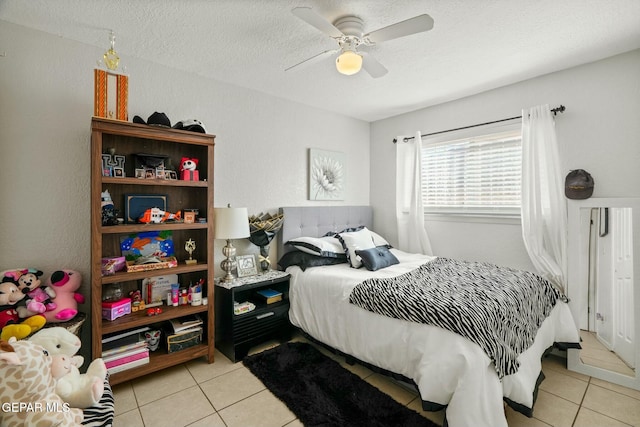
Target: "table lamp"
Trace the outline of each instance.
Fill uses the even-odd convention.
[[[226,246],[223,247],[222,252],[226,258],[221,262],[220,266],[226,273],[222,280],[225,282],[231,282],[235,279],[232,272],[238,266],[235,260],[236,248],[231,244],[231,239],[246,238],[250,236],[248,216],[248,212],[247,208],[231,208],[229,204],[226,208],[214,208],[215,220],[215,239],[226,239]]]

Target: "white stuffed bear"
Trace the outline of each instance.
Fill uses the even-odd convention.
[[[48,351],[50,356],[65,355],[70,358],[72,365],[71,371],[57,380],[56,393],[72,407],[84,409],[97,404],[100,400],[104,392],[104,381],[107,371],[103,360],[99,358],[91,362],[85,374],[81,374],[78,368],[84,363],[84,358],[76,353],[81,347],[80,339],[75,335],[62,327],[43,328],[28,339],[43,347]]]

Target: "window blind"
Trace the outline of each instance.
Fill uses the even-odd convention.
[[[495,133],[480,136],[439,142],[426,142],[422,150],[422,193],[425,213],[513,216],[520,215],[521,197],[521,181],[522,157],[521,134],[519,130]]]

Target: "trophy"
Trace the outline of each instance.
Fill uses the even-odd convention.
[[[185,249],[189,254],[189,259],[185,260],[185,263],[189,265],[192,264],[196,264],[197,260],[193,259],[192,254],[195,251],[196,247],[196,243],[191,239],[189,239],[185,244]]]

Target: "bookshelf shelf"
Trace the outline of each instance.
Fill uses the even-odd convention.
[[[162,314],[151,316],[146,316],[146,310],[132,313],[124,317],[121,317],[113,321],[102,320],[102,334],[108,334],[125,330],[139,327],[170,320],[178,317],[182,317],[194,314],[205,313],[209,310],[207,306],[192,306],[191,305],[174,307],[168,306],[162,306]]]
[[[173,353],[167,353],[161,350],[150,353],[150,363],[124,371],[116,373],[110,376],[110,383],[113,385],[128,381],[134,378],[140,377],[156,371],[168,368],[177,364],[183,363],[188,360],[190,360],[208,355],[209,351],[209,346],[205,344],[199,344],[189,348]]]

